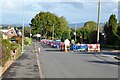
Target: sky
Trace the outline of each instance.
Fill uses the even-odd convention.
[[[92,21],[90,20],[97,22],[98,14],[98,0],[28,0],[2,0],[4,1],[0,1],[0,24],[22,24],[24,22],[25,24],[29,24],[32,18],[38,13],[42,11],[46,12],[48,11],[54,14],[55,14],[60,17],[60,16],[64,16],[69,23],[81,23],[89,21]],[[101,0],[101,5],[100,22],[103,23],[104,23],[108,21],[110,15],[112,14],[116,14],[117,19],[118,17],[118,1],[120,0]]]

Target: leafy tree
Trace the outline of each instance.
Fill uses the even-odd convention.
[[[59,17],[54,14],[53,14],[49,12],[40,12],[39,14],[35,14],[37,15],[31,20],[31,24],[30,24],[32,28],[32,32],[33,36],[35,34],[41,34],[43,38],[44,37],[47,38],[52,36],[53,30],[53,25],[54,27],[54,37],[57,38],[61,38],[64,31],[68,31],[69,33],[70,30],[68,26],[68,23],[64,17]]]
[[[117,32],[118,37],[117,42],[119,50],[120,48],[120,23],[119,21]]]
[[[106,40],[107,44],[110,44],[113,45],[117,43],[115,42],[118,37],[117,33],[116,35],[118,27],[117,22],[116,15],[112,14],[109,19],[107,23],[105,24],[104,29],[104,30],[106,34]]]
[[[62,17],[59,18],[60,22],[60,26],[61,26],[59,30],[61,30],[61,37],[63,33],[68,32],[66,33],[70,36],[71,29],[70,28],[68,25],[68,23],[66,19],[62,16]],[[70,38],[69,36],[68,38]]]
[[[112,14],[109,19],[109,22],[108,23],[111,30],[112,34],[116,34],[117,33],[117,29],[118,27],[117,22],[116,15]]]
[[[25,37],[30,37],[30,27],[26,26],[25,28],[24,26],[24,33]]]
[[[0,30],[0,46],[2,42],[2,32]]]
[[[96,43],[97,41],[96,42],[97,36],[97,23],[93,21],[89,21],[87,22],[86,22],[82,28],[79,28],[75,31],[77,32],[77,36],[82,36],[83,40],[83,42],[88,43]],[[102,27],[100,25],[100,34],[102,31]]]
[[[120,37],[120,22],[119,22],[117,31],[117,35],[119,35]]]
[[[76,31],[77,35],[77,39],[81,39],[80,38],[81,35],[82,37],[82,39],[84,43],[96,43],[97,41],[97,23],[93,21],[89,21],[87,22],[86,22],[82,28],[77,28]],[[71,35],[74,40],[74,35],[73,34],[75,30],[73,29],[71,29],[71,32],[72,30]],[[100,38],[101,36],[102,28],[100,25]],[[76,40],[78,41],[80,40]],[[100,39],[100,41],[101,41],[101,40]]]
[[[70,35],[69,32],[63,32],[62,38],[61,41],[64,41],[66,39],[70,39]]]
[[[83,29],[84,39],[89,41],[86,42],[91,43],[96,43],[97,41],[96,42],[97,36],[97,23],[93,21],[89,21],[85,23]],[[100,27],[100,33],[102,30],[100,25]]]

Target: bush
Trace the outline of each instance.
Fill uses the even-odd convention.
[[[27,45],[31,44],[32,43],[32,39],[31,39],[27,37],[25,37],[24,40],[24,44]]]
[[[105,48],[112,49],[117,49],[119,47],[115,45],[111,45],[101,44],[101,48]]]
[[[2,40],[2,43],[5,48],[5,49],[7,53],[7,60],[11,59],[11,53],[10,55],[11,48],[11,44],[9,39],[4,39],[6,40]]]
[[[0,65],[4,66],[7,60],[7,53],[5,47],[2,45],[0,45],[0,49],[1,51],[0,55],[1,55],[0,61]]]
[[[20,47],[20,44],[16,43],[11,43],[11,50],[15,51],[16,49]]]
[[[11,51],[12,49],[14,53],[16,49],[17,50],[16,57],[17,58],[20,56],[21,52],[21,45],[17,43],[11,43]]]
[[[20,56],[22,47],[20,45],[17,49],[16,58],[18,58]]]

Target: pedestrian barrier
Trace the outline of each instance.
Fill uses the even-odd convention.
[[[60,42],[56,41],[53,42],[53,47],[56,48],[60,48]]]
[[[80,46],[79,44],[77,48],[78,50],[79,51],[87,51],[88,47],[88,45],[86,44],[80,44]]]
[[[45,39],[43,39],[40,41],[46,44],[47,42],[47,40]]]
[[[100,52],[100,44],[88,44],[88,52]]]
[[[72,44],[70,48],[70,50],[77,51],[87,51],[88,46],[86,45],[88,44],[78,44],[80,45],[76,44]]]
[[[52,43],[51,41],[50,46],[53,47],[54,45],[53,41]]]

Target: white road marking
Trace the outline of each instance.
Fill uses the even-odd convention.
[[[40,53],[40,48],[39,46],[38,51],[36,46],[35,44],[35,48],[37,61],[39,72],[40,80],[45,80],[45,78],[42,67],[41,62],[38,60],[40,59],[38,53]]]

